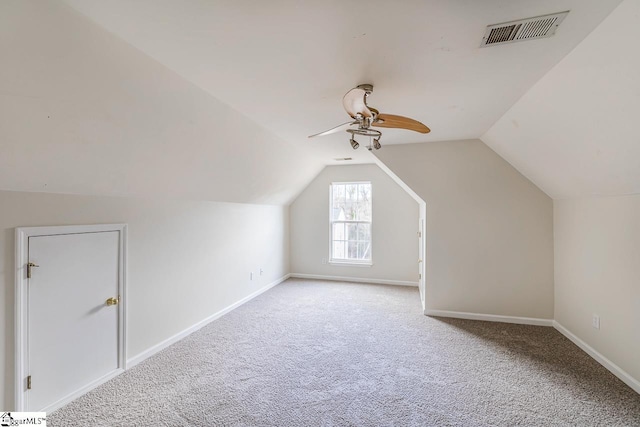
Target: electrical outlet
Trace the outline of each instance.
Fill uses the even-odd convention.
[[[592,324],[593,328],[598,329],[600,329],[600,318],[598,315],[594,314],[592,320]]]
[[[327,258],[322,258],[322,264],[327,264]]]

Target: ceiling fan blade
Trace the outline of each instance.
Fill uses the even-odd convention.
[[[323,136],[338,132],[342,130],[346,130],[349,126],[359,123],[356,121],[349,121],[328,130],[312,135],[311,135],[307,138],[312,138],[320,136]]]
[[[367,95],[366,91],[360,88],[354,88],[345,94],[343,98],[343,105],[348,114],[355,119],[359,113],[364,117],[372,117],[373,115],[367,106],[365,99]]]
[[[400,128],[415,131],[421,133],[429,133],[430,129],[422,123],[416,120],[406,117],[396,115],[384,114],[378,114],[376,121],[371,125],[377,127],[396,128]]]

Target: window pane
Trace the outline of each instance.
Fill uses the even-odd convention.
[[[371,224],[362,223],[360,224],[359,233],[359,240],[367,242],[371,242]]]
[[[334,203],[337,202],[339,203],[340,201],[344,200],[344,185],[339,184],[335,184],[334,186],[333,184],[333,197]]]
[[[365,205],[360,202],[356,204],[354,210],[354,220],[362,220],[365,207]]]
[[[358,188],[359,194],[359,199],[358,220],[367,221],[371,220],[371,184],[360,184]]]
[[[331,221],[338,220],[339,218],[339,214],[340,208],[335,204],[333,204],[330,211],[330,219]]]
[[[355,202],[357,198],[357,184],[347,184],[345,189],[346,193],[346,201],[349,202]]]
[[[357,256],[357,243],[354,241],[349,241],[348,244],[348,258],[351,259],[358,259]]]
[[[361,196],[360,200],[369,201],[371,200],[371,184],[361,184],[359,189],[361,194]]]
[[[372,243],[368,242],[364,244],[364,249],[362,259],[369,260],[371,259],[371,244]]]
[[[358,259],[360,260],[365,259],[365,252],[367,245],[367,243],[362,242],[358,242]]]
[[[332,257],[335,259],[345,259],[345,242],[343,241],[334,241],[333,244],[333,248]]]
[[[340,184],[334,184],[332,187],[332,195],[331,218],[333,220],[345,220],[344,211],[345,186]]]
[[[347,224],[347,240],[358,240],[358,224]]]
[[[363,203],[360,206],[358,220],[365,221],[371,221],[372,213],[371,215],[372,210],[372,206],[370,200],[369,202]]]
[[[365,240],[364,237],[364,230],[365,224],[360,223],[358,226],[357,240],[361,240],[359,241]]]
[[[343,217],[339,220],[353,220],[354,218],[354,206],[352,202],[347,202],[343,204]]]
[[[332,227],[333,227],[332,234],[332,239],[335,240],[346,240],[345,229],[345,224],[343,223],[334,223]]]

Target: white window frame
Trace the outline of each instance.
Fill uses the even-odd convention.
[[[369,267],[373,265],[373,186],[371,181],[340,181],[338,182],[331,182],[329,190],[329,255],[328,259],[330,264],[335,265]],[[369,184],[371,187],[371,221],[356,221],[352,220],[340,221],[335,221],[332,219],[333,191],[334,185],[349,185],[352,184]],[[334,222],[347,223],[365,223],[370,224],[370,246],[370,252],[371,256],[369,260],[341,259],[337,259],[333,258],[333,226]]]

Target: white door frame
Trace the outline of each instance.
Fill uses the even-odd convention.
[[[126,306],[127,302],[126,291],[127,267],[126,269],[127,229],[127,224],[104,224],[100,225],[63,226],[41,227],[22,227],[16,228],[15,237],[15,346],[14,350],[15,362],[15,411],[26,411],[27,395],[26,380],[28,373],[28,291],[27,265],[29,258],[28,237],[74,234],[119,231],[119,252],[118,291],[121,298],[118,321],[118,367],[115,371],[84,387],[62,402],[57,402],[56,406],[60,407],[90,390],[116,376],[126,369],[126,324]],[[49,412],[54,408],[48,408]]]
[[[421,275],[421,280],[419,283],[421,301],[423,310],[426,315],[427,291],[427,219],[427,209],[425,201],[419,201],[419,224],[421,235],[419,241],[420,248],[419,250],[422,254],[422,262],[420,271]]]

